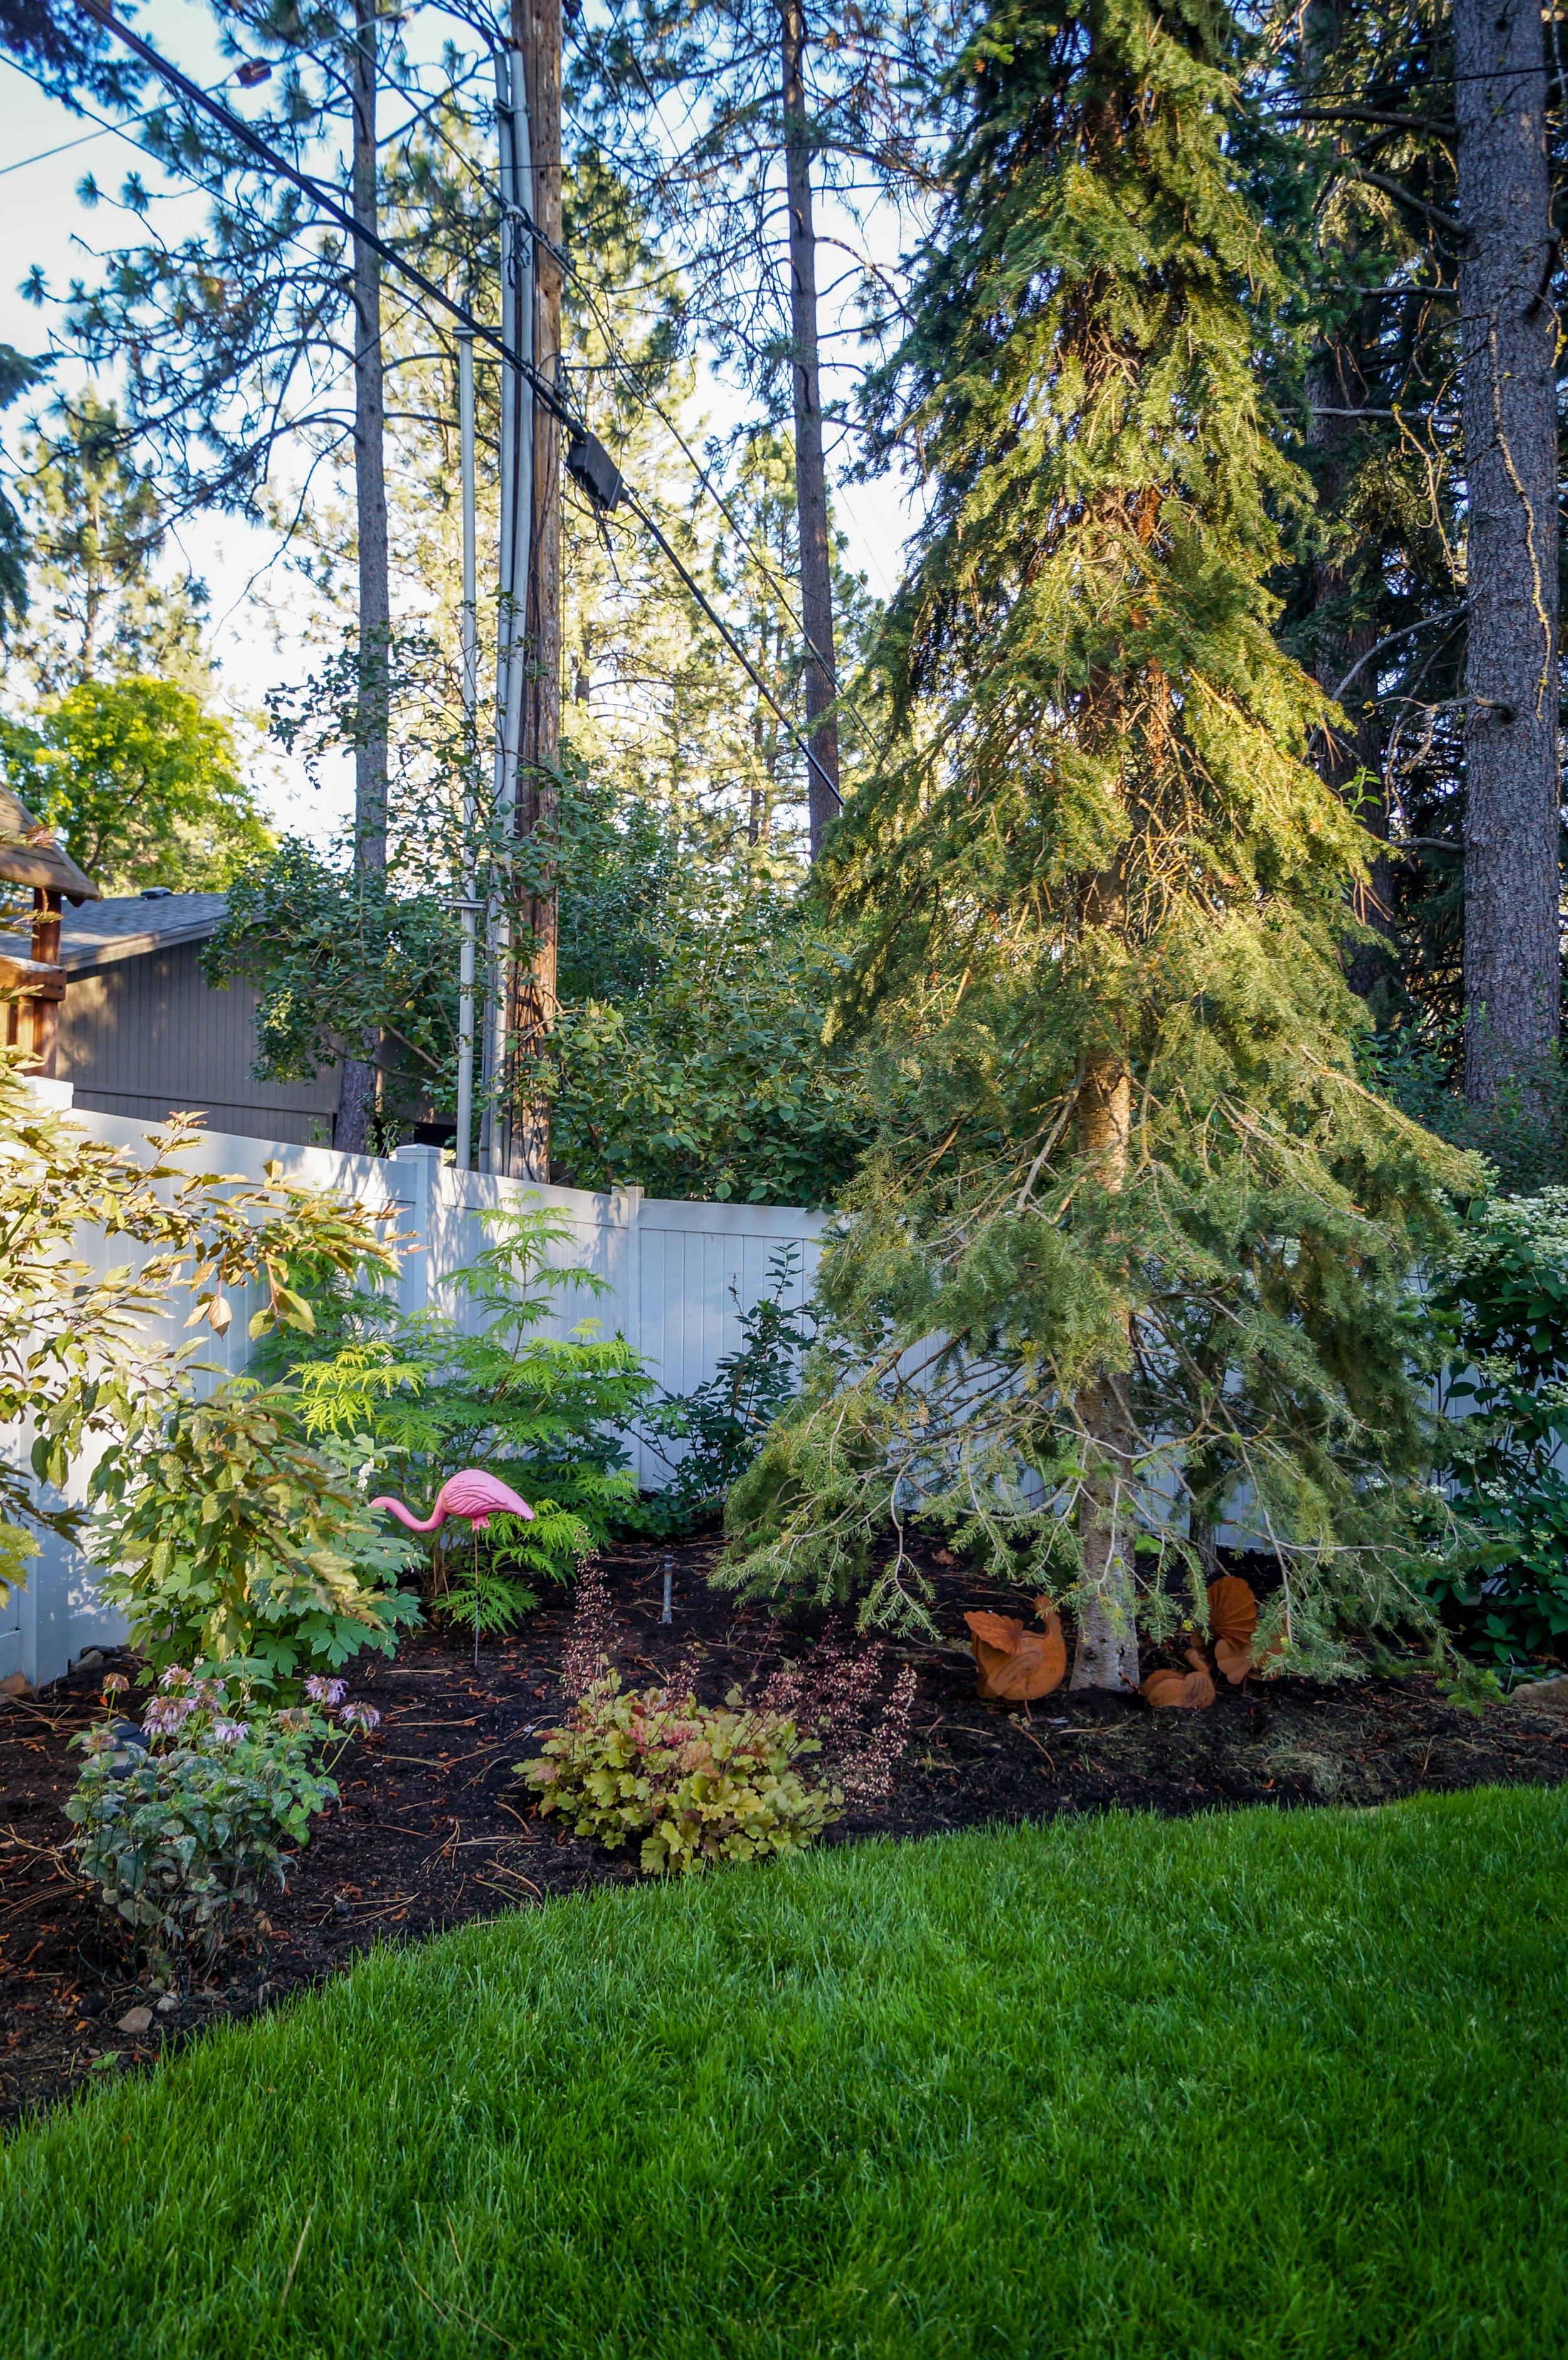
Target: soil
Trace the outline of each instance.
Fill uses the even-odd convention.
[[[66,1742],[98,1715],[104,1672],[137,1669],[132,1657],[114,1654],[31,1698],[0,1702],[0,2121],[52,2106],[90,2078],[149,2065],[215,2020],[250,2016],[351,1964],[374,1943],[415,1939],[592,1885],[637,1883],[637,1855],[560,1832],[515,1771],[561,1711],[561,1660],[572,1607],[559,1591],[511,1638],[473,1650],[438,1630],[415,1633],[390,1662],[371,1656],[352,1667],[351,1693],[378,1708],[381,1726],[338,1764],[342,1802],[319,1819],[282,1891],[233,1943],[214,1978],[162,1992],[141,1972],[73,1867],[63,1809],[80,1762]],[[942,1644],[888,1645],[880,1670],[884,1693],[903,1663],[918,1674],[908,1744],[885,1806],[851,1808],[823,1840],[840,1843],[879,1832],[911,1838],[976,1824],[1043,1819],[1119,1806],[1176,1815],[1241,1805],[1373,1804],[1399,1796],[1499,1783],[1558,1784],[1568,1777],[1568,1713],[1510,1700],[1476,1716],[1454,1706],[1424,1674],[1326,1688],[1292,1677],[1226,1687],[1208,1710],[1152,1712],[1140,1699],[1057,1692],[1027,1707],[982,1703],[962,1615],[975,1606],[1028,1616],[1016,1593],[996,1591],[937,1552],[928,1559]],[[660,1626],[662,1548],[630,1546],[605,1557],[623,1638],[615,1660],[626,1686],[657,1685],[694,1644],[704,1702],[809,1652],[822,1629],[820,1616],[782,1622],[706,1586],[713,1545],[698,1541],[674,1550],[674,1621]],[[154,2010],[147,2031],[119,2028],[136,2006]]]

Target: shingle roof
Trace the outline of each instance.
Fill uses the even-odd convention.
[[[191,894],[169,893],[149,898],[141,896],[106,898],[82,909],[62,912],[60,962],[70,975],[124,959],[209,938],[227,911],[227,897],[221,893]]]

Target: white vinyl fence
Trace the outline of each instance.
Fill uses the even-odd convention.
[[[266,1163],[276,1158],[289,1179],[397,1210],[397,1228],[412,1238],[401,1259],[400,1298],[407,1311],[432,1306],[478,1328],[483,1317],[452,1283],[486,1241],[481,1216],[504,1204],[545,1205],[564,1213],[572,1236],[550,1256],[559,1266],[583,1266],[608,1283],[607,1294],[562,1289],[557,1311],[539,1332],[564,1335],[583,1319],[596,1319],[604,1337],[623,1334],[670,1393],[687,1393],[713,1374],[719,1360],[739,1343],[739,1316],[768,1292],[768,1268],[782,1248],[797,1247],[789,1300],[800,1301],[815,1272],[828,1217],[797,1209],[651,1199],[634,1188],[604,1195],[455,1173],[432,1147],[407,1146],[387,1160],[213,1133],[182,1161],[191,1168],[262,1183]],[[37,1687],[61,1676],[87,1645],[116,1644],[125,1626],[97,1598],[91,1565],[81,1556],[47,1537],[23,1588],[0,1608],[0,1678],[18,1668]],[[231,1375],[241,1373],[248,1356],[246,1328],[256,1300],[240,1303],[225,1339],[202,1328],[201,1358]],[[141,1127],[126,1119],[83,1112],[70,1117],[94,1138],[146,1153]],[[125,1242],[88,1231],[78,1243],[81,1257],[104,1271],[132,1258]],[[638,1483],[657,1489],[666,1470],[644,1443],[630,1437]],[[152,1329],[169,1343],[183,1339],[187,1303],[178,1295],[171,1313]],[[62,1504],[81,1504],[90,1470],[78,1467]],[[63,1103],[69,1093],[59,1086],[40,1086]]]

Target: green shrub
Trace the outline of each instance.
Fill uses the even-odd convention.
[[[24,1578],[40,1531],[81,1546],[83,1512],[57,1502],[83,1457],[155,1427],[195,1345],[170,1348],[153,1323],[204,1322],[220,1336],[231,1325],[238,1297],[254,1284],[260,1298],[248,1324],[252,1338],[309,1326],[311,1313],[298,1287],[303,1271],[396,1274],[397,1262],[367,1208],[287,1180],[278,1161],[268,1162],[265,1186],[248,1186],[181,1160],[205,1146],[193,1117],[177,1116],[149,1139],[147,1158],[96,1140],[34,1098],[20,1048],[0,1048],[0,1428],[31,1430],[30,1465],[17,1453],[0,1452],[0,1606]],[[127,1258],[104,1271],[80,1258],[80,1239],[93,1230],[116,1242]]]
[[[310,1818],[338,1797],[338,1786],[315,1758],[323,1741],[347,1738],[309,1706],[273,1710],[220,1682],[198,1681],[176,1666],[166,1674],[144,1720],[143,1743],[133,1739],[126,1724],[96,1726],[70,1741],[84,1756],[76,1789],[64,1808],[81,1832],[71,1841],[83,1874],[96,1885],[101,1906],[125,1924],[156,1957],[189,1952],[210,1963],[226,1941],[237,1909],[256,1907],[264,1883],[286,1884],[285,1841],[304,1846]],[[341,1705],[343,1683],[313,1677],[314,1702],[338,1707],[346,1727],[373,1726],[377,1716],[366,1707]]]
[[[1552,1186],[1530,1196],[1494,1199],[1476,1205],[1429,1300],[1443,1354],[1438,1402],[1445,1413],[1441,1474],[1462,1536],[1429,1585],[1470,1653],[1506,1674],[1534,1661],[1560,1662],[1568,1644],[1568,1480],[1555,1461],[1568,1437],[1568,1187]]]
[[[611,1673],[580,1697],[569,1723],[546,1738],[543,1759],[515,1766],[540,1793],[540,1814],[559,1813],[579,1835],[599,1836],[611,1850],[647,1830],[639,1858],[645,1874],[682,1873],[722,1861],[746,1861],[802,1850],[844,1808],[841,1788],[806,1786],[794,1765],[800,1756],[821,1751],[818,1742],[801,1735],[794,1720],[762,1708],[746,1709],[736,1688],[721,1710],[698,1706],[691,1694],[672,1699],[660,1692],[622,1693],[618,1677]]]
[[[461,1521],[446,1526],[431,1539],[433,1611],[469,1628],[505,1628],[538,1602],[528,1577],[561,1578],[637,1507],[623,1432],[655,1390],[637,1353],[621,1338],[601,1338],[589,1320],[565,1338],[538,1334],[563,1289],[604,1293],[605,1282],[583,1268],[550,1266],[549,1251],[572,1237],[569,1222],[551,1207],[517,1207],[484,1217],[492,1241],[453,1281],[460,1293],[486,1315],[484,1333],[465,1335],[455,1320],[435,1314],[404,1315],[384,1296],[329,1284],[315,1302],[316,1327],[310,1338],[291,1337],[273,1349],[308,1432],[321,1440],[362,1438],[377,1453],[378,1482],[416,1505],[430,1503],[446,1478],[470,1465],[489,1470],[529,1501],[536,1519],[495,1518],[481,1557]]]
[[[305,1435],[297,1397],[241,1380],[223,1386],[207,1399],[179,1401],[147,1438],[110,1448],[94,1475],[92,1494],[101,1512],[92,1546],[103,1566],[99,1593],[128,1617],[132,1641],[157,1671],[174,1665],[212,1670],[291,1699],[307,1673],[337,1667],[365,1646],[390,1655],[398,1626],[419,1620],[418,1600],[396,1585],[416,1553],[363,1495],[365,1451],[334,1440],[319,1448]]]

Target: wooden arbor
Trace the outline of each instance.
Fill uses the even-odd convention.
[[[0,786],[0,880],[6,889],[4,930],[13,935],[23,934],[27,923],[16,889],[32,889],[31,956],[16,956],[0,952],[0,994],[4,1000],[5,1043],[26,1052],[26,1069],[45,1077],[54,1076],[60,1005],[65,994],[65,973],[60,962],[60,912],[63,899],[77,906],[101,898],[99,890],[18,799]]]

